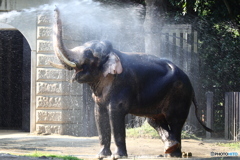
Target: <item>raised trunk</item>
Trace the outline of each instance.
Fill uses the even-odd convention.
[[[53,33],[53,43],[54,51],[56,55],[60,60],[63,65],[64,65],[66,69],[71,69],[76,67],[76,65],[75,63],[70,61],[70,54],[71,56],[70,50],[67,49],[64,45],[62,39],[62,25],[60,17],[59,9],[57,7],[55,10],[55,20],[56,20],[54,24]],[[54,65],[56,64],[51,63]]]

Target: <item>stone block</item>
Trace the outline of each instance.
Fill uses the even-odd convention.
[[[65,95],[69,94],[69,88],[67,84],[66,83],[58,82],[37,82],[37,92],[36,90],[37,95],[50,95],[48,94],[57,95],[62,95],[67,94]]]
[[[52,81],[50,80],[59,81],[69,81],[71,77],[72,76],[67,76],[66,72],[67,72],[66,70],[58,69],[41,68],[40,68],[38,68],[37,71],[37,81]]]
[[[37,95],[82,95],[82,85],[77,83],[59,82],[37,82],[37,87],[36,91]]]
[[[81,117],[80,118],[81,113],[81,109],[71,109],[67,110],[37,110],[36,118],[36,122],[39,124],[57,124],[74,123],[80,123]]]
[[[37,38],[40,39],[52,39],[53,28],[51,27],[46,27],[40,26],[42,27],[38,27],[37,30]]]
[[[36,115],[36,122],[39,123],[57,123],[61,124],[64,123],[63,119],[63,115],[62,110],[37,110]]]
[[[36,132],[39,134],[63,134],[63,125],[59,124],[43,124],[45,125],[41,124],[36,124]]]
[[[63,107],[63,101],[61,96],[37,96],[36,107],[38,109],[62,109]]]
[[[37,43],[37,52],[40,53],[50,53],[54,52],[53,49],[53,42],[49,40],[38,40]]]
[[[45,14],[38,15],[38,19],[37,24],[40,25],[51,25],[53,22],[53,14],[49,13],[45,13]]]
[[[81,96],[37,96],[36,108],[39,109],[79,109],[83,107],[83,97]]]
[[[60,62],[54,54],[49,55],[47,54],[37,54],[37,67],[51,67],[50,62],[54,62],[55,63],[60,64]]]
[[[78,136],[82,136],[84,131],[83,132],[84,126],[81,125],[83,124],[36,124],[36,130],[37,134],[52,134],[69,135]]]

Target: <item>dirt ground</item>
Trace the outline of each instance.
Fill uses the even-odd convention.
[[[87,159],[93,159],[100,149],[98,141],[98,137],[81,137],[67,136],[51,135],[43,136],[35,135],[27,133],[11,131],[0,131],[0,159],[2,160],[1,155],[6,158],[6,153],[16,154],[21,155],[25,155],[29,153],[39,152],[43,153],[47,153],[61,155],[72,155],[77,157]],[[188,152],[192,152],[194,158],[213,158],[210,154],[212,152],[238,152],[238,155],[240,155],[240,151],[231,148],[219,146],[215,143],[222,142],[226,143],[231,141],[221,140],[204,140],[182,139],[182,151]],[[163,154],[163,143],[158,139],[145,139],[139,138],[135,139],[131,138],[127,138],[126,143],[129,157],[134,159],[135,157],[151,159]],[[111,147],[113,152],[115,147],[113,141]],[[14,159],[20,159],[18,158],[11,158]],[[237,157],[233,158],[237,160]]]

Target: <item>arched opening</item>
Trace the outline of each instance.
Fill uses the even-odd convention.
[[[0,130],[15,130],[30,131],[30,78],[31,50],[29,45],[22,33],[17,30],[11,29],[12,30],[0,29]]]

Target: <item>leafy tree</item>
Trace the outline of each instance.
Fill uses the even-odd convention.
[[[240,0],[170,0],[168,1],[163,1],[167,7],[166,8],[166,18],[168,22],[173,23],[188,23],[192,24],[199,34],[199,53],[201,61],[201,76],[203,84],[205,90],[213,90],[216,88],[221,89],[222,94],[228,91],[240,91],[240,67],[239,69],[240,61],[240,9]]]

